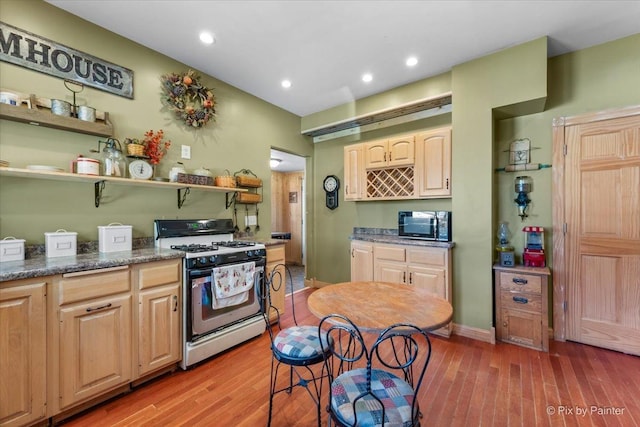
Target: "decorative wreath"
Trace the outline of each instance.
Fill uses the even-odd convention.
[[[162,76],[162,83],[164,94],[164,100],[177,117],[185,122],[187,126],[199,128],[207,124],[215,116],[215,99],[212,91],[198,81],[200,78],[192,69],[187,72],[182,74],[173,73]]]

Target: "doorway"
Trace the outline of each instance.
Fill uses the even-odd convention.
[[[640,131],[640,106],[633,109],[563,119],[554,128],[554,211],[554,334],[557,339],[565,339],[633,354],[640,355],[640,253]]]
[[[305,184],[305,169],[306,161],[304,157],[278,150],[272,148],[271,153],[271,226],[272,238],[279,238],[285,240],[285,257],[287,266],[291,269],[294,276],[293,290],[298,290],[304,288],[304,283],[306,259],[305,249],[306,245],[305,224],[306,201],[304,192]]]

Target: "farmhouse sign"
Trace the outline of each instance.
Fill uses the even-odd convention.
[[[14,27],[0,21],[0,60],[67,80],[79,83],[121,96],[133,99],[133,71],[108,62],[96,57]]]

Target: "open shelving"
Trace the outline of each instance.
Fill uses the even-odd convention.
[[[73,182],[84,182],[94,184],[95,190],[95,206],[99,207],[103,189],[105,188],[106,184],[160,188],[173,189],[177,190],[178,198],[178,208],[181,208],[188,194],[193,190],[208,192],[226,193],[228,197],[228,193],[246,192],[246,189],[221,187],[203,185],[144,180],[105,176],[83,175],[64,172],[58,172],[5,167],[0,167],[0,176],[5,176],[22,178],[51,180]]]

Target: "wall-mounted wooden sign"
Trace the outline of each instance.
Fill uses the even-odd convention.
[[[124,97],[133,99],[133,71],[85,53],[9,25],[0,21],[0,60],[50,75],[75,82]]]

